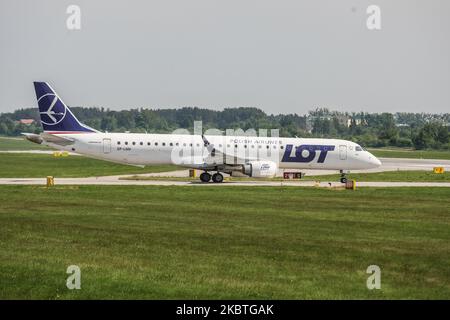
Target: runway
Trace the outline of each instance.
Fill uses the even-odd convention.
[[[140,177],[159,177],[159,180],[137,180],[123,179],[131,175],[104,176],[98,177],[72,178],[55,178],[55,185],[138,185],[149,186],[153,185],[166,186],[211,186],[215,187],[226,186],[286,186],[309,187],[319,187],[336,188],[344,186],[337,181],[327,182],[304,181],[300,180],[294,181],[290,180],[280,181],[261,181],[253,180],[225,181],[221,184],[211,183],[202,183],[198,181],[182,181],[178,178],[188,177],[188,171],[187,169],[168,172],[141,174]],[[392,158],[381,158],[382,166],[379,168],[371,170],[359,171],[355,170],[354,173],[363,172],[376,172],[406,170],[422,170],[431,171],[434,167],[441,166],[450,171],[450,160],[414,159]],[[357,182],[357,187],[450,187],[450,182],[393,182],[386,181],[382,182]],[[0,185],[46,185],[46,177],[41,178],[0,178]],[[291,170],[305,172],[307,176],[334,174],[338,172],[334,170]],[[281,170],[278,175],[283,175]]]
[[[274,186],[313,187],[334,188],[343,187],[343,184],[336,182],[328,182],[302,181],[225,181],[222,183],[202,183],[199,181],[171,181],[169,177],[168,180],[121,180],[119,176],[105,176],[107,177],[75,178],[55,178],[55,185],[131,185],[154,186],[183,186],[202,187],[209,186],[214,187],[231,186]],[[450,182],[357,182],[357,187],[450,187]],[[45,186],[46,182],[46,178],[0,178],[0,185],[40,185]]]

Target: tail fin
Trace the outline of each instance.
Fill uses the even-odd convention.
[[[82,133],[99,132],[79,122],[68,107],[64,103],[54,90],[52,89],[50,85],[45,82],[34,82],[35,90],[39,108],[40,119],[45,132],[54,133]]]

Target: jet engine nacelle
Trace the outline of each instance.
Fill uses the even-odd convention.
[[[276,174],[278,169],[278,165],[275,163],[271,161],[251,161],[244,165],[243,164],[243,168],[242,173],[248,176],[257,178],[274,177]]]

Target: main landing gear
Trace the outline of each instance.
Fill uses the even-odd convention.
[[[340,182],[344,184],[347,182],[346,173],[345,174],[343,170],[340,170],[341,178],[340,177]]]
[[[202,172],[204,173],[200,174],[200,180],[205,183],[209,182],[211,179],[211,175],[207,172]]]
[[[212,179],[214,183],[222,183],[224,178],[222,174],[218,172],[218,173],[213,174]]]
[[[202,172],[204,173],[200,174],[200,180],[205,183],[209,182],[212,178],[212,180],[214,183],[222,183],[224,178],[222,174],[218,172],[212,175],[207,172]]]

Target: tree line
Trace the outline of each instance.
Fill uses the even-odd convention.
[[[270,115],[257,108],[226,108],[220,111],[194,107],[187,107],[176,109],[148,109],[144,108],[118,111],[103,108],[83,107],[70,108],[80,121],[94,128],[104,131],[112,132],[169,133],[182,127],[193,132],[194,121],[202,121],[203,130],[214,128],[222,130],[239,128],[245,131],[249,129],[279,129],[280,136],[287,137],[309,137],[340,138],[354,141],[364,146],[371,147],[383,147],[387,146],[410,147],[417,149],[450,149],[449,128],[450,114],[406,113],[369,113],[363,112],[355,113],[332,111],[325,108],[318,108],[309,112],[305,115],[287,114]],[[38,133],[42,131],[39,120],[39,115],[36,108],[23,108],[10,113],[0,113],[0,135],[16,136],[23,132],[33,132]],[[19,119],[35,119],[34,123],[30,125],[20,123]]]

